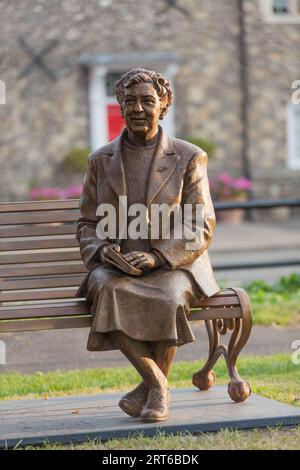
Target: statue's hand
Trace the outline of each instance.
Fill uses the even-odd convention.
[[[105,245],[101,250],[100,255],[100,259],[102,263],[103,266],[113,266],[106,260],[105,255],[108,249],[108,247],[112,248],[114,250],[119,253],[120,251],[120,246],[117,244],[112,244],[108,245]]]
[[[144,270],[149,270],[154,269],[161,265],[159,258],[154,254],[141,251],[133,251],[123,255],[123,256],[125,260],[135,267]]]

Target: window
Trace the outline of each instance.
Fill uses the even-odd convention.
[[[289,0],[273,0],[273,12],[276,14],[285,14],[290,13],[289,8]]]
[[[270,23],[278,23],[276,24],[284,23],[300,23],[300,0],[260,0],[260,5],[261,11],[265,20]]]
[[[289,168],[294,169],[300,169],[300,104],[290,104],[288,108],[288,129],[287,127],[288,135],[288,164]]]
[[[107,96],[111,96],[114,97],[115,95],[115,89],[116,83],[126,71],[122,70],[124,71],[112,72],[108,72],[106,76],[106,92]]]

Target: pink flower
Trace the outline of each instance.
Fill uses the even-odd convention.
[[[210,181],[210,186],[214,199],[219,200],[226,199],[230,199],[241,195],[246,193],[251,190],[252,186],[252,182],[248,179],[244,177],[234,178],[229,173],[224,173]]]
[[[30,193],[30,198],[34,200],[46,199],[59,199],[78,198],[82,191],[82,185],[71,185],[64,189],[52,187],[33,188]]]
[[[65,197],[68,198],[74,198],[79,197],[82,191],[82,185],[70,185],[65,191]]]
[[[225,173],[223,174],[221,174],[218,178],[219,181],[225,185],[230,185],[234,184],[234,180],[229,174]]]
[[[34,199],[40,196],[40,190],[41,189],[33,188],[30,193],[31,200],[32,199]]]
[[[241,177],[235,181],[234,187],[237,189],[239,189],[247,191],[251,189],[252,187],[252,182],[246,178],[245,177]]]
[[[212,178],[211,177],[209,181],[210,187],[211,190],[215,190],[216,188],[217,183],[216,179]]]

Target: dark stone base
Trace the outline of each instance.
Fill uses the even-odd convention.
[[[168,421],[157,423],[144,423],[138,419],[125,415],[118,406],[118,402],[123,393],[104,394],[89,396],[84,396],[29,400],[4,401],[0,402],[0,447],[12,447],[16,445],[34,445],[43,443],[44,441],[65,443],[80,442],[96,438],[104,440],[131,436],[141,432],[145,435],[152,436],[156,434],[157,429],[168,434],[187,431],[193,433],[218,431],[223,428],[240,429],[300,424],[300,408],[298,408],[252,394],[247,401],[240,403],[233,403],[228,396],[226,386],[217,386],[207,391],[200,391],[194,388],[188,389],[173,389],[171,410]]]

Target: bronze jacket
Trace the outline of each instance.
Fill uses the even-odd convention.
[[[194,145],[179,139],[168,137],[161,127],[160,138],[153,159],[149,175],[146,202],[148,208],[153,204],[183,205],[189,202],[194,208],[196,204],[203,204],[203,215],[201,237],[197,236],[198,232],[194,232],[198,243],[197,249],[186,249],[186,240],[173,238],[167,239],[150,239],[151,247],[160,252],[167,261],[165,269],[181,269],[190,272],[198,286],[205,296],[210,297],[220,290],[215,280],[207,250],[212,238],[215,227],[215,216],[210,194],[207,172],[207,155],[203,150]],[[112,241],[98,239],[96,232],[96,228],[99,218],[96,214],[97,206],[102,203],[110,203],[115,207],[118,224],[119,202],[119,196],[126,196],[126,184],[121,155],[121,147],[125,130],[115,140],[89,155],[87,172],[84,179],[83,191],[80,200],[81,215],[78,221],[77,239],[80,245],[81,256],[89,271],[101,264],[98,253],[102,246]],[[83,280],[76,294],[79,298],[86,295],[86,286],[89,272]],[[151,210],[148,217],[151,225]]]

